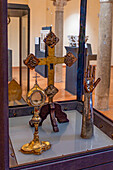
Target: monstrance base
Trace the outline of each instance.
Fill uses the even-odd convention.
[[[24,145],[22,147],[20,150],[22,153],[27,154],[33,154],[38,155],[42,154],[42,152],[47,150],[51,148],[51,144],[50,143],[46,141],[42,141],[41,144],[39,141],[33,140],[31,142]]]

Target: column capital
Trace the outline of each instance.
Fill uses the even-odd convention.
[[[66,6],[68,1],[71,1],[69,0],[51,0],[53,1],[53,5],[56,6],[56,11],[63,11],[64,10],[64,6]]]
[[[113,0],[100,0],[100,3],[113,3]]]

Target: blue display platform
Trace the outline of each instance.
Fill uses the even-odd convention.
[[[70,67],[66,66],[66,77],[65,86],[65,90],[66,90],[72,94],[75,95],[77,94],[77,74],[78,64],[78,60]],[[87,43],[85,50],[84,61],[84,68],[88,67],[87,66],[87,61],[88,63],[87,58],[88,55],[92,55],[92,53],[91,44]],[[67,53],[70,52],[78,59],[78,52],[79,48],[74,46],[65,46],[66,51]]]
[[[43,127],[39,127],[39,132],[40,140],[43,141],[49,141],[52,145],[51,149],[45,152],[41,155],[31,155],[33,154],[27,155],[23,154],[19,151],[22,145],[23,145],[30,142],[33,138],[33,131],[34,129],[30,127],[28,122],[31,118],[31,116],[27,116],[11,118],[9,120],[9,133],[12,144],[16,157],[18,164],[29,163],[29,162],[40,161],[38,162],[45,160],[72,154],[77,154],[83,152],[88,152],[93,150],[93,151],[101,148],[113,146],[113,140],[111,139],[99,129],[98,128],[94,126],[94,137],[90,139],[83,139],[80,137],[81,127],[82,116],[81,115],[78,111],[73,110],[71,111],[66,111],[67,115],[68,115],[69,123],[59,124],[58,125],[60,130],[58,133],[54,133],[51,125],[49,115],[48,117],[44,122],[42,126]]]
[[[40,51],[40,45],[41,41],[40,43],[41,39],[41,36],[39,39],[39,44],[35,44],[35,56],[38,58],[47,58],[48,52],[47,46],[45,44],[45,52]],[[35,67],[35,71],[45,78],[49,77],[48,76],[48,66],[46,65],[39,65]],[[52,27],[50,26],[46,27],[42,27],[42,30],[48,31],[47,30],[51,31],[52,29]]]
[[[75,95],[77,94],[77,74],[78,60],[70,67],[66,66],[66,73],[65,86],[65,90],[66,90],[72,94]],[[78,48],[76,47],[71,47],[65,46],[66,51],[67,53],[70,52],[77,58],[79,57],[77,56],[78,54]]]
[[[40,65],[35,67],[35,71],[45,78],[46,78],[48,74],[47,65]],[[39,45],[35,44],[35,56],[38,58],[46,58],[47,56],[47,54],[43,52],[40,51],[40,45],[38,44]]]

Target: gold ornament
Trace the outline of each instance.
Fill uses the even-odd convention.
[[[40,122],[40,119],[39,114],[41,106],[45,103],[46,95],[45,97],[45,92],[41,89],[37,83],[37,74],[36,76],[36,82],[33,88],[28,92],[27,97],[27,102],[30,106],[34,106],[34,115],[31,120],[31,122],[30,120],[31,125],[35,127],[34,138],[31,142],[26,144],[22,146],[20,151],[23,153],[28,154],[35,154],[40,155],[42,152],[47,150],[51,148],[51,144],[49,142],[45,141],[40,142],[39,137],[38,131],[38,127]]]
[[[19,105],[21,105],[21,102],[19,101],[22,97],[22,90],[20,85],[13,79],[8,85],[8,94],[9,104],[10,106],[14,105],[14,101],[15,102]]]

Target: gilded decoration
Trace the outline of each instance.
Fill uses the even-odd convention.
[[[67,120],[67,115],[63,112],[62,111],[60,105],[56,105],[53,101],[54,94],[55,95],[58,91],[59,90],[55,87],[54,86],[54,72],[55,66],[56,64],[60,64],[64,63],[64,59],[66,63],[66,64],[70,66],[77,60],[76,57],[72,56],[74,55],[70,53],[64,57],[56,57],[55,54],[55,46],[58,42],[59,40],[53,32],[50,32],[44,40],[48,48],[48,54],[47,58],[38,58],[38,61],[40,61],[36,64],[41,65],[47,65],[48,67],[48,86],[45,90],[45,92],[48,98],[48,104],[43,106],[41,109],[40,114],[41,120],[40,124],[41,126],[43,122],[46,118],[49,113],[50,115],[51,121],[52,127],[53,125],[53,130],[54,132],[58,132],[59,131],[55,117],[57,114],[57,119],[60,123],[69,122],[68,118]],[[47,108],[49,108],[49,111],[47,111]],[[32,57],[35,57],[33,54]],[[32,123],[29,124],[32,126]],[[31,61],[30,64],[32,64]],[[30,102],[30,99],[29,100]]]
[[[24,63],[27,67],[28,65],[28,69],[29,67],[32,71],[39,63],[39,60],[32,54],[30,54],[24,61]]]
[[[59,39],[60,38],[56,37],[56,35],[51,31],[46,37],[44,40],[45,44],[50,47],[52,48],[58,43]]]
[[[70,52],[68,52],[64,57],[64,62],[67,66],[71,67],[77,60],[77,58]]]
[[[16,80],[13,79],[8,85],[8,97],[9,101],[11,101],[20,100],[22,96],[22,90],[20,86],[16,81]]]
[[[40,118],[39,114],[40,110],[40,109],[45,102],[46,97],[45,94],[44,90],[41,89],[37,83],[37,76],[36,74],[36,78],[34,86],[28,93],[27,96],[27,102],[30,106],[34,106],[34,114],[30,122],[33,127],[34,125],[35,129],[34,136],[33,140],[29,143],[26,144],[21,147],[20,151],[25,154],[34,154],[39,155],[43,153],[43,151],[45,151],[51,148],[51,144],[47,141],[42,141],[42,143],[39,139],[38,127],[41,119]]]
[[[58,89],[53,85],[50,85],[44,90],[47,96],[51,98],[52,98],[58,93]]]

